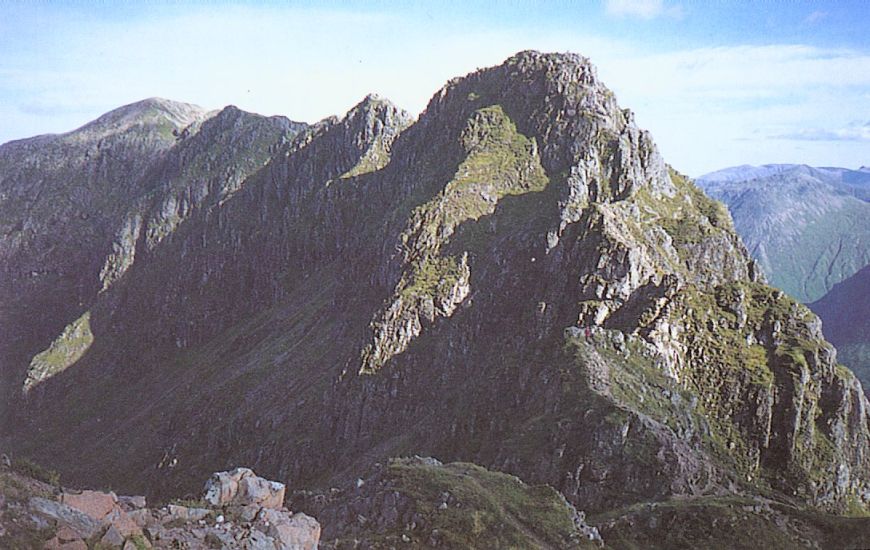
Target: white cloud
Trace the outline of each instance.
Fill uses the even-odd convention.
[[[813,24],[821,21],[828,17],[828,12],[816,10],[809,14],[804,20],[804,24]]]
[[[829,129],[816,128],[799,130],[792,133],[774,136],[779,139],[817,141],[857,141],[870,142],[870,122],[863,124],[856,123],[844,127]]]
[[[679,18],[683,15],[682,8],[678,6],[666,6],[662,0],[605,0],[605,9],[608,14],[619,17],[635,17],[643,19],[652,19],[664,15]]]

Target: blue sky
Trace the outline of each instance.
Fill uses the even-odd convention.
[[[309,122],[344,112],[369,92],[376,92],[416,114],[447,79],[500,62],[518,50],[573,51],[590,57],[623,106],[635,110],[638,123],[652,132],[668,163],[693,176],[729,165],[787,162],[854,167],[870,163],[870,2],[731,1],[607,0],[596,2],[537,2],[517,0],[497,3],[449,2],[318,2],[229,4],[214,1],[196,3],[0,2],[0,142],[44,133],[68,131],[115,107],[154,95],[216,108],[229,104],[264,114],[278,114]]]

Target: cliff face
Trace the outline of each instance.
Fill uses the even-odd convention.
[[[99,288],[98,275],[111,247],[112,233],[121,226],[123,216],[132,203],[148,193],[151,182],[140,180],[139,176],[174,144],[174,133],[208,115],[193,106],[153,100],[147,100],[114,111],[76,131],[60,136],[42,136],[3,145],[0,149],[0,261],[4,273],[0,284],[0,301],[3,305],[0,328],[4,336],[0,349],[3,363],[1,389],[4,404],[20,385],[24,366],[70,323],[82,314],[80,304],[92,302]]]
[[[244,114],[231,107],[220,113],[207,113],[195,106],[153,98],[115,110],[73,132],[8,143],[0,148],[0,218],[3,224],[0,255],[5,276],[0,287],[0,300],[4,305],[0,323],[4,336],[1,348],[4,403],[11,403],[23,380],[36,381],[60,371],[76,361],[93,338],[88,309],[102,300],[102,296],[133,265],[136,253],[152,247],[206,197],[226,194],[264,163],[271,142],[302,127],[289,121]],[[146,247],[139,246],[140,239],[148,242]]]
[[[385,457],[414,454],[474,462],[557,488],[577,509],[596,511],[676,495],[770,492],[834,509],[866,509],[870,494],[870,414],[860,385],[821,336],[818,320],[805,307],[767,285],[736,235],[726,210],[663,162],[647,132],[640,131],[583,57],[524,52],[497,66],[451,81],[437,93],[416,122],[383,99],[368,97],[345,116],[305,127],[227,109],[180,131],[140,176],[149,200],[131,203],[110,225],[114,239],[90,273],[91,299],[65,307],[52,325],[25,313],[32,302],[24,295],[6,313],[41,338],[4,355],[3,374],[13,387],[18,421],[5,427],[7,444],[58,467],[73,481],[162,494],[177,486],[192,487],[206,473],[242,463],[297,487],[338,484]],[[50,259],[4,256],[7,270]]]

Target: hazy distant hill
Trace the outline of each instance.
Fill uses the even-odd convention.
[[[772,284],[781,288],[801,301],[808,302],[819,299],[837,283],[851,276],[870,262],[870,169],[851,170],[840,168],[814,168],[803,165],[765,165],[727,168],[698,178],[697,183],[710,195],[724,202],[731,212],[736,228],[753,256],[758,260]]]
[[[821,299],[808,305],[823,320],[823,331],[827,339],[837,347],[839,361],[853,369],[866,388],[870,386],[870,265],[866,267],[848,279],[839,283]]]

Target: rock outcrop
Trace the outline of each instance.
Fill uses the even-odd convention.
[[[256,506],[266,508],[282,508],[285,495],[285,486],[281,483],[264,479],[255,475],[252,470],[245,468],[237,468],[231,471],[214,473],[206,484],[203,499],[214,507],[231,505],[248,506]]]
[[[204,500],[200,503],[170,504],[157,508],[148,508],[143,496],[116,496],[113,492],[57,490],[35,480],[7,471],[0,474],[0,546],[12,548],[26,543],[28,547],[69,550],[94,548],[131,550],[136,549],[219,548],[244,550],[317,550],[320,534],[320,524],[307,514],[289,512],[276,495],[252,491],[239,493],[228,499],[212,504]],[[278,486],[283,497],[283,485],[260,478],[248,469],[240,468],[230,472],[220,472],[207,484],[210,489],[218,478],[247,487],[272,489]],[[214,495],[207,490],[204,499]]]
[[[98,542],[102,547],[113,548],[125,547],[127,541],[150,546],[143,533],[141,521],[145,507],[143,498],[127,497],[122,504],[114,493],[89,490],[79,492],[62,491],[57,500],[36,496],[31,498],[28,503],[34,523],[48,522],[49,527],[55,530],[54,536],[45,543],[45,548],[85,548]]]

